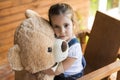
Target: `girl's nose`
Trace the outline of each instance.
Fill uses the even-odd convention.
[[[64,34],[65,32],[65,28],[63,26],[61,29],[61,34]]]

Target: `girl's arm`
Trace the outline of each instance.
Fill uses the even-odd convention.
[[[42,71],[45,73],[49,75],[58,75],[62,73],[69,68],[70,68],[71,65],[75,62],[76,58],[73,58],[69,57],[67,58],[59,64],[59,65],[55,72],[51,69],[52,68]]]
[[[71,65],[75,62],[76,58],[73,58],[69,57],[63,61],[62,62],[62,63],[64,70],[68,70],[66,69],[70,68]]]
[[[44,73],[50,75],[55,75],[55,72],[50,68],[46,70],[41,71]]]

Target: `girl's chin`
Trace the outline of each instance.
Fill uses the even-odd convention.
[[[60,37],[58,38],[66,41],[67,41],[67,38],[65,37]]]
[[[67,38],[60,38],[65,41],[69,41],[69,39]]]
[[[60,39],[67,41],[68,41],[72,38],[66,37],[57,37]]]

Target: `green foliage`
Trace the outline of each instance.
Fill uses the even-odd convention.
[[[112,7],[112,1],[114,0],[108,0],[107,3],[107,9],[113,8]]]
[[[90,15],[94,15],[95,14],[97,9],[98,9],[98,4],[99,0],[90,0]]]

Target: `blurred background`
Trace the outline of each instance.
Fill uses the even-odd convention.
[[[31,9],[37,12],[43,17],[46,19],[48,19],[48,10],[51,5],[55,3],[66,3],[72,6],[74,10],[76,17],[77,25],[75,31],[76,35],[80,33],[85,30],[89,30],[89,32],[92,28],[92,27],[94,20],[95,15],[97,10],[105,13],[118,19],[120,19],[120,0],[0,0],[0,80],[14,80],[14,74],[10,67],[8,62],[7,59],[7,53],[9,49],[9,48],[13,46],[14,34],[16,27],[25,19],[25,15],[24,14],[25,10],[30,9]],[[82,44],[83,52],[84,52],[86,41],[83,41],[83,46]],[[85,40],[84,38],[83,40]],[[86,39],[86,36],[85,37]]]

